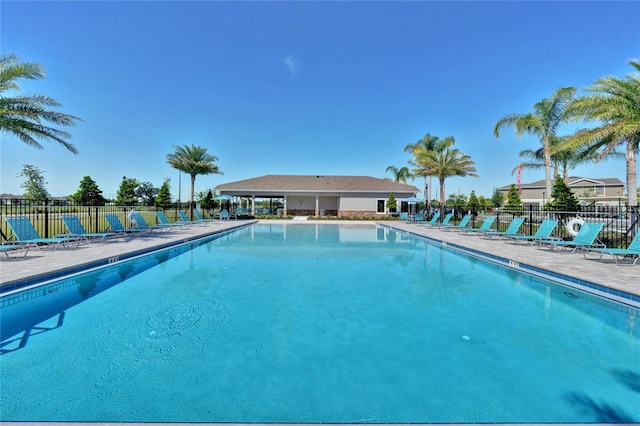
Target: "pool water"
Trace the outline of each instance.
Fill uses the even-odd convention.
[[[384,227],[350,225],[256,224],[201,244],[156,253],[2,298],[1,396],[0,421],[241,422],[402,422],[640,422],[640,344],[638,310],[436,246]]]

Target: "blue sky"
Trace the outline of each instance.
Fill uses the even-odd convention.
[[[197,176],[196,192],[224,183],[270,174],[349,175],[391,177],[386,166],[403,167],[412,157],[402,149],[428,133],[441,137],[454,136],[457,147],[473,158],[480,178],[450,178],[445,192],[491,196],[493,188],[516,182],[511,170],[520,162],[519,151],[539,148],[539,141],[531,136],[519,139],[507,128],[497,140],[493,135],[494,124],[505,114],[530,112],[534,104],[563,85],[583,89],[604,75],[624,76],[632,71],[627,61],[640,58],[640,1],[532,1],[292,2],[46,1],[1,1],[1,53],[16,53],[24,61],[37,61],[47,68],[47,80],[24,82],[21,92],[49,94],[63,104],[60,110],[84,120],[71,130],[79,155],[73,155],[54,142],[45,142],[42,152],[2,134],[0,192],[23,194],[18,175],[24,163],[43,169],[49,192],[54,196],[74,194],[83,176],[90,175],[107,197],[114,197],[124,175],[159,186],[169,176],[174,199],[178,194],[178,173],[165,162],[174,145],[197,144],[217,156],[222,175]],[[624,161],[618,160],[577,168],[571,175],[625,178]],[[523,171],[522,182],[544,179],[544,171]],[[182,176],[182,199],[188,198],[188,177]],[[421,178],[412,182],[421,189]]]

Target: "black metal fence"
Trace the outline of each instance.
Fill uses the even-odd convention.
[[[60,218],[65,215],[74,215],[78,217],[88,233],[97,233],[109,230],[109,225],[105,217],[105,213],[116,213],[125,227],[131,227],[127,214],[134,209],[142,214],[148,224],[154,224],[158,222],[155,211],[164,211],[169,221],[179,221],[178,211],[185,211],[189,216],[189,203],[184,203],[180,205],[175,204],[166,208],[142,206],[138,205],[132,206],[125,206],[109,204],[102,206],[94,206],[78,204],[71,201],[48,200],[44,202],[38,202],[26,199],[3,199],[0,208],[0,235],[2,242],[15,240],[12,232],[5,219],[12,217],[24,216],[28,217],[39,235],[44,238],[49,238],[69,232]],[[204,212],[206,217],[210,217],[213,212]]]
[[[471,222],[473,227],[478,227],[485,217],[491,215],[496,216],[494,228],[503,232],[515,217],[524,217],[525,221],[520,231],[528,235],[533,235],[542,221],[549,219],[559,220],[552,235],[556,237],[568,240],[573,238],[568,229],[569,222],[577,218],[581,219],[585,222],[599,222],[605,224],[598,237],[607,247],[627,247],[633,238],[640,230],[639,216],[640,212],[639,206],[631,207],[617,207],[587,206],[577,212],[555,211],[547,211],[531,208],[527,210],[504,210],[498,209],[474,216]],[[456,223],[461,220],[462,214],[457,211],[452,222]]]
[[[189,212],[189,203],[164,208],[140,206],[120,206],[111,204],[102,206],[91,206],[78,204],[71,201],[47,201],[43,203],[25,199],[2,199],[0,210],[0,236],[3,242],[15,239],[4,217],[27,216],[41,237],[53,237],[67,232],[61,217],[66,214],[78,216],[87,232],[102,232],[110,228],[104,216],[105,213],[116,213],[125,227],[131,227],[127,215],[133,209],[141,212],[149,224],[157,223],[156,211],[163,210],[170,221],[179,221],[178,210]],[[607,207],[592,206],[583,208],[578,212],[542,211],[533,208],[517,211],[498,210],[480,213],[472,218],[471,224],[475,227],[488,215],[496,215],[494,228],[504,231],[514,217],[525,217],[525,222],[520,231],[530,235],[535,233],[539,224],[546,219],[557,219],[558,223],[553,235],[565,239],[572,239],[567,229],[567,225],[570,220],[578,217],[587,222],[603,222],[604,227],[598,238],[609,247],[626,247],[640,230],[639,218],[640,210],[638,206]],[[464,212],[456,212],[452,224],[460,221]],[[213,213],[205,211],[205,217],[211,217]]]

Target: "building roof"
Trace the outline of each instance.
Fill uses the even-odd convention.
[[[624,187],[624,183],[617,178],[595,178],[577,177],[573,176],[568,178],[568,186],[573,187],[591,187],[595,186],[620,187]],[[520,185],[522,189],[544,189],[546,185],[545,179],[529,183],[523,183]],[[499,190],[508,191],[511,185],[511,184],[498,188]]]
[[[223,194],[236,195],[255,195],[267,193],[274,195],[281,195],[295,193],[344,193],[348,192],[371,193],[389,192],[400,193],[418,193],[419,189],[414,186],[383,179],[366,176],[335,176],[313,175],[267,175],[263,176],[219,185],[213,188]]]

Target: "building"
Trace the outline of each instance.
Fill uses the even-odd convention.
[[[263,176],[219,185],[213,189],[223,195],[249,199],[249,207],[253,215],[257,209],[256,200],[269,200],[272,205],[280,206],[280,212],[285,215],[316,216],[372,216],[389,214],[386,204],[392,192],[398,203],[399,211],[406,211],[407,203],[401,201],[415,196],[420,190],[414,186],[383,179],[363,176],[283,175],[267,175]]]
[[[584,205],[607,206],[618,206],[625,203],[627,198],[624,194],[624,183],[616,178],[602,178],[568,177],[568,185],[572,191],[574,196]],[[540,180],[535,182],[521,184],[521,192],[520,196],[526,209],[530,206],[540,209],[543,205],[551,200],[550,194],[545,194],[545,180]],[[496,189],[506,196],[511,185],[507,185]]]

